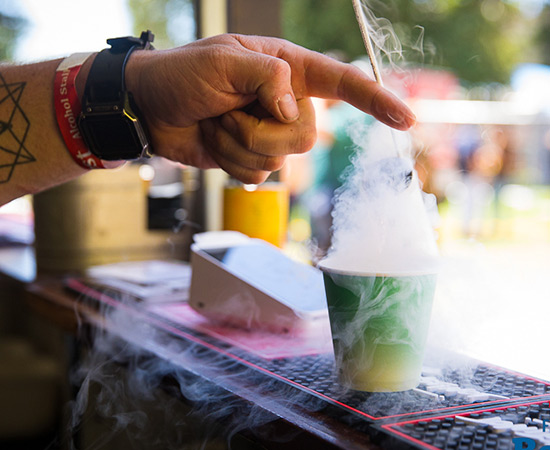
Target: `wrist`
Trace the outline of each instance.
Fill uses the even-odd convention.
[[[131,92],[139,108],[142,108],[142,99],[140,87],[141,83],[141,73],[147,59],[153,52],[149,50],[134,50],[129,56],[125,70],[125,81],[126,89]]]
[[[97,55],[97,51],[96,53],[92,53],[82,65],[76,77],[75,86],[79,101],[81,104],[83,99],[86,81],[92,65]]]

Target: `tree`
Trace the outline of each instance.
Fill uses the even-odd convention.
[[[525,32],[528,21],[513,4],[499,0],[391,0],[387,1],[367,0],[371,11],[377,19],[376,27],[385,37],[386,46],[396,42],[390,50],[392,61],[402,64],[414,64],[433,65],[449,69],[468,82],[507,82],[511,71],[516,64],[521,61],[524,49],[529,47],[530,34]],[[350,0],[284,0],[283,19],[283,31],[286,38],[312,49],[326,51],[336,48],[343,50],[353,59],[365,54]],[[390,34],[394,31],[398,42]],[[401,52],[399,42],[403,48]]]
[[[325,52],[337,49],[343,51],[350,59],[364,54],[364,49],[356,23],[351,1],[333,0],[283,0],[282,6],[283,10],[283,33],[284,37],[294,42],[316,51]]]
[[[134,32],[137,36],[141,31],[148,29],[152,30],[155,35],[154,46],[161,49],[186,44],[195,38],[195,27],[192,0],[129,0],[129,7],[134,20]]]
[[[544,8],[540,16],[539,25],[536,37],[537,49],[538,47],[540,58],[540,62],[547,65],[550,65],[550,5],[547,4]]]
[[[12,60],[15,48],[15,43],[22,32],[26,23],[25,19],[5,12],[0,12],[0,60],[5,61]],[[0,5],[0,11],[2,11],[2,5]]]

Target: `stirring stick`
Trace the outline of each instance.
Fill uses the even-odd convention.
[[[374,74],[375,80],[379,85],[383,86],[381,75],[379,70],[371,40],[369,35],[368,26],[367,22],[362,9],[360,0],[352,0],[355,14],[360,30],[361,34],[367,53],[372,69]]]
[[[352,0],[354,10],[364,44],[374,75],[375,80],[381,87],[383,84],[380,72],[370,37],[367,22],[361,6],[361,0]],[[395,149],[398,157],[401,157],[395,134],[393,130],[391,130],[391,134]]]

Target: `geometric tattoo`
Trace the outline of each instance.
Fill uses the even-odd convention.
[[[11,178],[15,168],[18,165],[30,163],[37,160],[25,147],[25,143],[30,125],[29,120],[21,108],[20,103],[21,96],[26,85],[25,82],[7,84],[3,76],[0,73],[0,183],[8,182]]]

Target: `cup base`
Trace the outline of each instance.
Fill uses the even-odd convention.
[[[365,348],[361,348],[362,352],[349,352],[345,354],[347,358],[337,363],[339,381],[345,386],[349,386],[356,390],[371,392],[394,392],[410,390],[419,385],[422,368],[423,348],[417,348],[411,345],[399,344],[388,345],[376,344],[374,340],[368,339],[361,342],[366,343]],[[335,352],[344,354],[337,345]]]
[[[374,382],[366,380],[348,380],[350,378],[340,377],[340,382],[345,386],[357,391],[370,392],[398,392],[405,391],[416,388],[419,384],[419,380],[417,378],[409,380],[389,381],[380,381]]]

